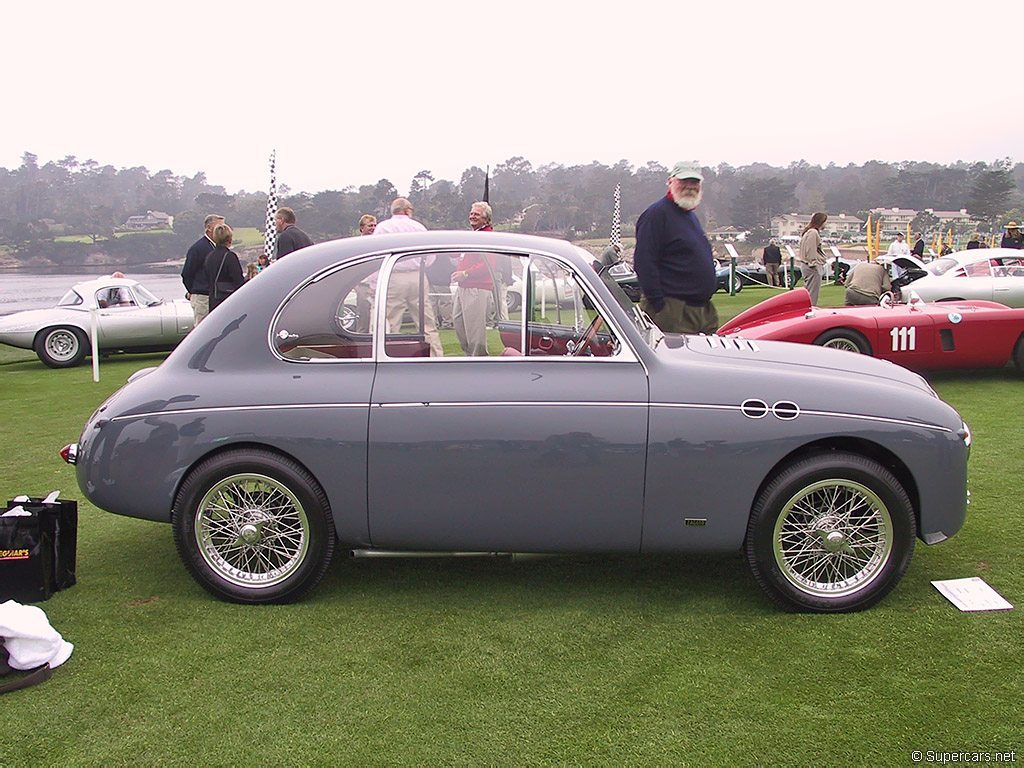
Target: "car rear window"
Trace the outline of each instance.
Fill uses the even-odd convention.
[[[73,289],[71,289],[61,298],[57,305],[58,306],[71,306],[80,305],[84,302],[82,296]]]
[[[382,258],[343,267],[320,276],[297,291],[287,302],[279,314],[272,330],[272,342],[277,353],[285,359],[302,362],[319,362],[371,358],[373,354],[373,321],[372,302]]]

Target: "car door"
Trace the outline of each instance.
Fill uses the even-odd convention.
[[[143,306],[133,291],[128,286],[112,286],[98,290],[96,294],[97,312],[97,321],[101,346],[131,345],[140,346],[160,343],[162,336],[161,306]]]
[[[908,309],[905,305],[901,305],[890,312],[878,313],[876,317],[877,327],[875,338],[871,340],[874,356],[911,368],[918,367],[917,361],[929,359],[934,353],[936,346],[934,319],[929,312]]]
[[[378,363],[371,399],[368,464],[369,529],[373,545],[381,548],[478,551],[639,551],[647,429],[648,392],[646,372],[593,291],[573,269],[556,259],[527,254],[512,255],[526,287],[523,306],[495,329],[488,329],[488,357],[467,357],[455,340],[460,331],[443,331],[444,357],[429,357],[424,344],[412,358],[399,343],[404,333],[415,343],[417,331],[411,323],[390,336]],[[461,300],[456,292],[456,326]]]
[[[997,260],[998,265],[994,267],[992,300],[1013,307],[1024,307],[1024,259],[1015,257],[1005,257]]]

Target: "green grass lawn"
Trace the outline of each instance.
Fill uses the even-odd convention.
[[[243,607],[216,601],[191,580],[176,555],[169,526],[113,516],[80,502],[78,585],[42,604],[54,626],[77,646],[73,658],[42,686],[2,697],[0,765],[226,764],[581,765],[910,765],[911,750],[1021,750],[1024,650],[1021,611],[961,614],[933,589],[929,580],[980,575],[1018,606],[1024,596],[1019,524],[1024,442],[1014,411],[1024,382],[1008,370],[932,375],[934,388],[962,412],[974,431],[969,519],[961,534],[934,548],[919,544],[906,578],[888,598],[868,612],[840,617],[782,614],[763,597],[739,554],[721,557],[604,557],[337,559],[316,591],[296,606]],[[100,384],[92,384],[90,369],[46,370],[30,352],[0,348],[0,494],[62,492],[81,501],[73,471],[57,455],[101,401],[138,368],[159,364],[160,354],[104,360]],[[723,321],[769,294],[767,289],[745,289],[738,297],[715,297]],[[839,288],[825,288],[822,303],[838,303]]]

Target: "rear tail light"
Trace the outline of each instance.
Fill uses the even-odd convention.
[[[71,465],[75,465],[77,461],[78,446],[76,442],[63,447],[60,451],[61,458],[67,463]]]

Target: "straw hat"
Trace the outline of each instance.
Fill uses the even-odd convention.
[[[1007,223],[1006,228],[1009,229],[1014,229],[1018,228],[1018,224],[1014,221],[1011,221]]]

